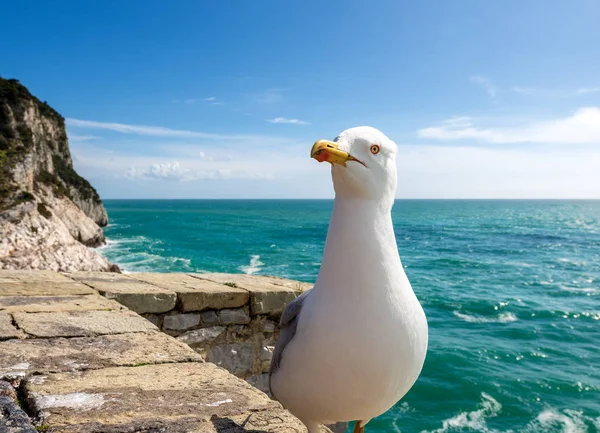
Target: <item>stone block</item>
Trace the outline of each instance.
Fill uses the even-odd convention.
[[[246,304],[249,299],[249,293],[245,290],[192,277],[186,274],[176,273],[163,274],[155,273],[135,273],[130,275],[131,277],[177,293],[179,305],[179,309],[184,312],[195,311],[201,311],[209,309],[237,308]]]
[[[135,279],[123,274],[102,272],[74,272],[66,275],[73,279],[84,283],[92,287],[102,295],[109,299],[113,299],[131,310],[141,314],[144,313],[162,313],[170,311],[175,308],[177,297],[176,293]]]
[[[269,433],[307,432],[301,423],[264,394],[243,381],[210,363],[185,363],[135,367],[121,367],[72,373],[60,373],[48,375],[42,381],[33,377],[25,381],[23,388],[34,416],[39,416],[48,430],[64,433],[85,432],[107,433],[114,432],[160,431],[165,433],[186,432],[201,432],[205,433],[257,431]]]
[[[240,308],[238,309],[224,309],[219,311],[218,315],[219,319],[219,323],[222,325],[238,325],[249,324],[251,319],[247,308]]]
[[[62,312],[40,313],[14,313],[13,317],[18,327],[26,333],[35,337],[72,337],[130,333],[135,332],[151,332],[159,330],[153,324],[134,313],[129,311],[86,311],[82,312]]]
[[[224,284],[235,284],[236,287],[250,291],[250,311],[252,316],[261,314],[280,315],[283,311],[286,305],[305,290],[312,286],[308,284],[274,277],[258,276],[253,276],[242,274],[207,273],[205,274],[190,274],[197,278]]]
[[[35,283],[43,284],[50,283],[73,283],[73,281],[60,273],[48,270],[0,270],[0,284],[8,283],[12,284],[19,283],[26,283],[30,284]]]
[[[171,330],[180,331],[189,329],[198,326],[200,323],[200,313],[184,313],[182,314],[173,314],[165,316],[163,322],[163,330]]]
[[[132,366],[178,362],[201,361],[201,357],[188,346],[162,333],[145,334],[141,333],[128,333],[130,334],[107,335],[96,337],[89,337],[13,340],[0,342],[0,378],[12,380],[24,377],[28,375],[94,369],[119,366]]]
[[[9,314],[0,312],[0,340],[3,340],[15,338],[24,338],[24,333],[20,330],[15,327],[12,322],[12,316]]]
[[[25,282],[7,283],[1,282],[7,280],[0,277],[0,293],[0,297],[7,296],[11,297],[20,296],[63,296],[90,295],[98,294],[94,290],[87,286],[69,279],[65,282],[56,282],[52,281],[42,282]]]
[[[91,295],[59,296],[0,296],[0,311],[9,312],[31,312],[29,313],[44,312],[79,311],[106,310],[123,310],[126,308],[117,302],[105,298],[97,294]]]
[[[215,327],[201,328],[196,330],[188,331],[178,336],[176,339],[190,346],[195,347],[208,347],[213,344],[214,341],[222,335],[223,335],[226,330],[226,328],[222,326],[213,326]]]
[[[213,326],[218,324],[219,320],[216,311],[212,310],[207,310],[209,311],[205,311],[201,312],[201,324],[204,326]]]
[[[207,355],[207,361],[211,362],[219,366],[224,368],[233,374],[240,377],[250,374],[252,371],[255,359],[254,346],[249,343],[234,343],[230,344],[222,344],[214,346],[210,349]]]

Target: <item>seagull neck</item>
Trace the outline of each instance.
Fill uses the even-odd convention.
[[[329,227],[319,278],[324,283],[323,287],[336,288],[343,290],[349,290],[348,285],[357,286],[368,284],[371,275],[379,275],[385,280],[391,281],[400,278],[399,272],[403,272],[400,262],[391,216],[391,208],[387,205],[368,200],[337,197],[334,203],[334,207]]]

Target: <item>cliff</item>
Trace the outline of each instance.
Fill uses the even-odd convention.
[[[64,119],[45,102],[41,102],[16,80],[6,80],[0,77],[0,269],[49,269],[63,271],[90,270],[109,270],[112,266],[102,255],[88,248],[102,245],[105,239],[101,226],[106,226],[108,222],[107,214],[95,189],[74,170],[69,149]]]

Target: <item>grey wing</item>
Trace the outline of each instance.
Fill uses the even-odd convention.
[[[274,349],[269,374],[269,387],[272,376],[279,368],[284,350],[293,338],[296,332],[299,316],[304,303],[311,290],[307,290],[288,304],[281,317],[280,324],[280,333]],[[271,393],[273,394],[272,388]]]

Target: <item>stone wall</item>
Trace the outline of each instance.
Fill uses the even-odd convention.
[[[273,349],[279,333],[278,320],[286,305],[305,290],[310,289],[310,284],[273,277],[210,273],[206,274],[179,274],[135,273],[126,275],[113,273],[79,272],[66,275],[91,287],[107,298],[115,300],[146,318],[164,332],[187,344],[206,360],[224,368],[263,391],[269,392],[268,373]]]

